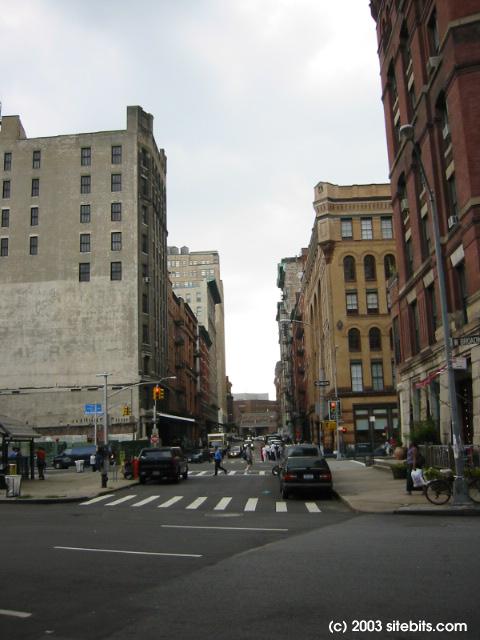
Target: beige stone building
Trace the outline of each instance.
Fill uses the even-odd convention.
[[[151,389],[147,383],[166,375],[167,331],[166,201],[166,155],[157,147],[153,134],[153,117],[137,106],[127,107],[127,129],[37,138],[28,138],[17,115],[2,118],[0,133],[1,180],[0,275],[1,298],[0,313],[0,412],[45,427],[56,427],[68,434],[80,433],[93,419],[84,413],[86,404],[103,402],[98,373],[109,372],[108,386],[135,385],[117,394],[111,405],[112,432],[143,430],[147,408],[151,410]],[[122,418],[122,406],[129,403],[132,416]]]
[[[176,295],[181,297],[190,305],[196,316],[199,324],[205,327],[209,334],[212,344],[210,348],[211,360],[210,368],[211,382],[211,388],[217,388],[218,423],[224,424],[228,423],[226,360],[224,314],[224,293],[220,270],[220,258],[217,251],[197,251],[191,252],[187,246],[179,248],[171,245],[168,249],[168,267],[173,289]]]
[[[346,428],[343,445],[362,444],[376,447],[397,432],[397,404],[392,357],[391,326],[387,297],[387,282],[395,269],[395,254],[389,184],[339,186],[321,181],[315,188],[314,206],[315,218],[302,285],[306,354],[307,352],[306,376],[310,429],[313,439],[322,439],[327,449],[336,447],[335,432],[328,429],[325,421],[329,414],[329,401],[337,397],[341,405],[341,426]]]

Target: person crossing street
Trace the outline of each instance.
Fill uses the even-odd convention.
[[[219,470],[224,471],[225,474],[227,474],[227,471],[221,464],[223,457],[223,455],[221,450],[217,445],[215,448],[214,456],[215,468],[214,475],[217,476]]]

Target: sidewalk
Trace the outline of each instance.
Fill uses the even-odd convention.
[[[480,505],[475,505],[463,507],[452,506],[450,500],[446,505],[438,506],[429,503],[422,492],[413,492],[411,496],[406,493],[406,480],[394,480],[388,465],[382,467],[378,465],[368,466],[353,460],[341,460],[327,459],[332,472],[334,488],[340,499],[355,511],[371,513],[386,513],[424,515],[480,515]]]
[[[107,488],[101,488],[101,476],[99,472],[93,472],[88,467],[84,472],[78,473],[73,469],[59,471],[47,469],[44,481],[40,480],[22,479],[21,486],[21,494],[19,498],[7,498],[5,489],[0,491],[0,504],[7,503],[40,503],[75,502],[124,489],[138,482],[137,480],[125,480],[119,470],[117,480],[112,480],[112,473],[109,472]]]
[[[382,461],[372,466],[367,466],[357,461],[327,459],[333,475],[334,489],[340,499],[355,511],[366,513],[385,513],[425,515],[480,515],[480,505],[461,507],[452,506],[450,502],[442,506],[431,505],[421,492],[414,492],[411,496],[405,493],[405,480],[394,480],[388,465],[383,468],[379,465],[389,461]],[[36,480],[22,480],[20,498],[6,498],[6,490],[0,491],[0,504],[78,502],[101,495],[113,493],[137,484],[138,480],[125,480],[119,471],[118,479],[114,481],[110,472],[107,488],[101,488],[101,475],[88,469],[79,474],[73,469],[61,471],[47,470],[45,481]],[[256,465],[254,471],[263,467]]]

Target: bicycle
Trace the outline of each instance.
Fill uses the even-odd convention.
[[[424,486],[423,491],[428,501],[436,505],[442,505],[449,501],[453,493],[453,484],[455,479],[459,477],[452,474],[444,477],[428,481]],[[467,485],[467,492],[470,499],[475,503],[480,503],[480,478],[465,478]]]

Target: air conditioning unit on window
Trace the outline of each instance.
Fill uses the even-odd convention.
[[[427,62],[427,72],[430,74],[434,72],[439,66],[441,62],[441,56],[430,56]]]
[[[146,276],[147,277],[143,277],[143,281],[145,284],[149,284],[150,282],[150,277]]]
[[[451,229],[458,224],[459,221],[458,216],[454,215],[449,217],[447,222],[449,230],[450,229]]]
[[[400,205],[402,213],[409,211],[409,207],[408,200],[407,198],[402,198],[401,201]]]

